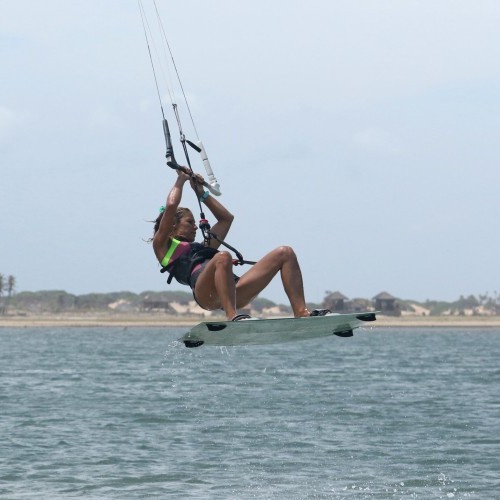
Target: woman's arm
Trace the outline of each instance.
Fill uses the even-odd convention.
[[[234,215],[227,210],[224,206],[213,197],[210,194],[204,201],[207,207],[217,220],[217,221],[210,230],[221,240],[225,240],[234,219]],[[217,249],[221,244],[216,240],[211,238],[209,246]]]
[[[178,176],[174,185],[171,189],[166,200],[165,210],[158,229],[153,238],[153,248],[157,259],[161,262],[168,249],[169,238],[170,238],[175,221],[176,212],[181,200],[182,196],[183,187],[186,181],[189,180],[189,176],[177,170]]]
[[[225,207],[212,196],[210,194],[206,197],[203,196],[205,192],[201,183],[191,183],[196,194],[199,199],[204,198],[202,202],[204,203],[217,220],[217,221],[210,230],[220,239],[224,240],[228,233],[234,219],[234,215],[228,211]],[[213,248],[218,248],[221,244],[216,240],[211,238],[209,246]],[[203,182],[203,177],[196,175],[199,181]]]

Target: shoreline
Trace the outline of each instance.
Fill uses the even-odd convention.
[[[202,321],[219,321],[225,318],[221,316],[212,316],[208,317],[187,315],[183,317],[163,314],[128,314],[91,313],[78,315],[72,314],[44,314],[29,316],[0,316],[0,328],[27,328],[50,327],[184,327],[189,328]],[[410,316],[392,317],[378,314],[376,321],[366,323],[366,327],[374,328],[381,327],[387,328],[392,327],[416,328],[421,327],[456,327],[479,328],[500,328],[500,316],[456,316],[452,317],[440,316]]]

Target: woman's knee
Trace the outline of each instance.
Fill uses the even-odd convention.
[[[228,267],[232,269],[233,262],[232,260],[232,256],[229,252],[225,251],[221,251],[214,256],[215,262],[216,265],[228,268]]]
[[[279,256],[282,261],[285,261],[296,260],[296,256],[295,252],[292,247],[283,245],[284,246],[277,247],[275,250],[276,254]]]

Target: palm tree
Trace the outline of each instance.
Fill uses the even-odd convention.
[[[5,276],[0,273],[0,315],[4,315],[8,306],[10,299],[15,291],[16,281],[15,276],[9,275],[6,280]],[[3,295],[6,290],[8,296],[4,298]]]
[[[9,275],[7,279],[7,283],[5,287],[5,288],[7,292],[7,296],[3,310],[4,315],[9,303],[11,298],[15,291],[16,281],[15,277],[11,275]]]
[[[10,275],[9,275],[7,280],[7,284],[6,288],[7,290],[7,294],[9,298],[14,294],[16,284],[16,280],[14,276]]]
[[[4,276],[0,273],[0,314],[4,314],[4,309],[2,296],[6,285]]]

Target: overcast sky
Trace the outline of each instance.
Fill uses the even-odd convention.
[[[307,0],[158,0],[159,9],[196,125],[224,194],[220,199],[237,217],[227,240],[253,261],[279,244],[293,245],[302,264],[307,300],[320,302],[328,290],[339,290],[350,298],[371,297],[384,290],[400,298],[456,300],[460,295],[500,291],[500,194],[500,3],[496,0]],[[154,220],[176,176],[165,164],[162,117],[136,0],[0,0],[0,273],[17,277],[17,291],[59,289],[74,293],[184,289],[181,285],[167,285],[147,240]],[[166,87],[160,81],[178,160],[182,155]],[[278,278],[261,295],[277,302],[287,302]],[[187,191],[182,202],[199,214],[193,193]],[[188,119],[182,118],[187,137],[196,140]],[[198,154],[191,154],[194,169],[204,173]],[[151,24],[156,23],[150,0],[144,0]]]

